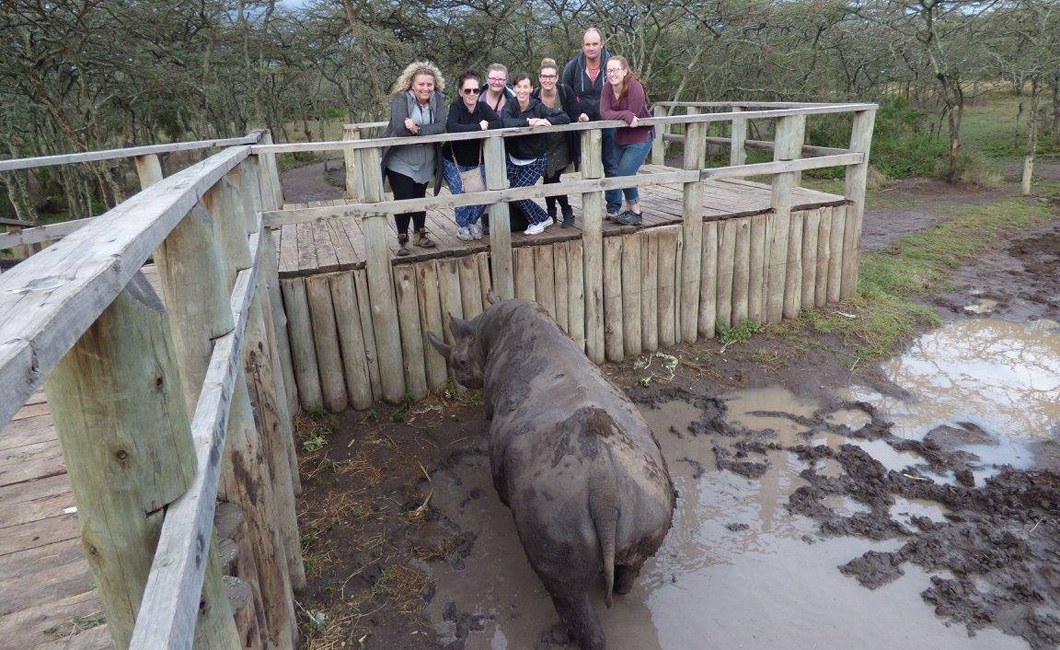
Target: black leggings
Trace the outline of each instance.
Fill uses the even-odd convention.
[[[557,196],[545,196],[547,206],[550,213],[555,210],[555,204],[558,202],[563,209],[569,208],[568,196],[564,195]],[[559,183],[562,172],[562,170],[556,172],[553,176],[545,175],[543,177],[543,184],[552,184]]]
[[[419,198],[425,198],[428,183],[416,183],[412,178],[387,168],[386,174],[391,186],[395,200],[399,200]],[[414,228],[418,231],[425,228],[426,211],[394,214],[399,235],[408,235],[410,220],[413,222]]]

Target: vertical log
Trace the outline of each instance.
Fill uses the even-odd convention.
[[[784,303],[783,312],[784,318],[792,319],[798,317],[801,301],[802,273],[802,259],[803,235],[805,212],[799,211],[791,214],[788,242],[787,263],[784,292]]]
[[[829,270],[831,262],[830,242],[833,218],[833,207],[825,207],[820,209],[820,229],[817,240],[816,267],[816,273],[814,294],[815,298],[815,307],[822,307],[828,302],[828,290]]]
[[[832,226],[829,245],[830,257],[828,277],[827,300],[831,303],[837,302],[841,299],[842,271],[844,267],[844,258],[846,254],[844,250],[844,242],[846,238],[847,215],[847,206],[835,206],[833,210]]]
[[[319,274],[305,277],[305,285],[309,308],[313,340],[316,355],[324,406],[328,411],[336,413],[345,409],[348,403],[345,378],[342,365],[342,357],[329,280],[327,275]]]
[[[695,343],[698,332],[699,299],[702,270],[702,240],[703,218],[702,181],[684,183],[682,207],[682,225],[684,245],[680,259],[682,281],[677,294],[679,302],[680,340],[689,343]],[[705,166],[706,154],[706,139],[707,123],[695,123],[686,125],[684,162],[684,170],[701,169]]]
[[[805,141],[806,125],[806,115],[799,115],[795,117],[795,126],[796,132],[794,137],[799,143],[799,147],[792,152],[795,159],[801,159],[802,145]],[[801,186],[801,181],[802,171],[793,172],[793,187],[797,187]]]
[[[200,203],[174,229],[155,253],[155,259],[164,291],[176,350],[182,363],[180,373],[186,401],[194,408],[192,395],[196,396],[204,378],[214,339],[232,330],[233,322],[225,286],[225,263],[217,246],[218,239],[212,218]],[[242,507],[247,517],[256,559],[270,642],[277,647],[287,648],[297,644],[293,599],[284,541],[279,530],[287,528],[286,516],[282,519],[276,501],[271,474],[259,433],[255,428],[246,382],[241,373],[236,381],[228,428],[228,450],[224,459],[222,493]]]
[[[674,287],[675,306],[674,313],[674,322],[675,342],[681,342],[681,336],[682,312],[681,305],[682,294],[681,289],[683,286],[683,273],[682,264],[684,244],[684,230],[677,227],[676,232]],[[698,319],[698,304],[696,318]],[[695,299],[698,300],[698,291]]]
[[[478,269],[481,294],[481,300],[484,310],[489,304],[488,296],[492,289],[492,280],[490,274],[490,262],[488,253],[482,252],[474,255]]]
[[[719,238],[716,305],[716,318],[718,323],[726,327],[738,325],[732,321],[732,310],[733,276],[737,228],[736,220],[728,219],[719,223]]]
[[[442,313],[436,261],[430,260],[415,265],[421,328],[423,334],[432,333],[441,340],[444,338]],[[446,368],[446,360],[432,345],[424,345],[428,390],[436,391],[445,385],[447,377]]]
[[[44,384],[78,509],[78,523],[87,559],[115,647],[127,648],[152,562],[163,517],[162,509],[186,491],[197,470],[193,441],[164,308],[142,274],[138,274],[55,367]],[[204,607],[196,624],[202,628],[204,648],[238,648],[238,636],[218,572],[207,570],[203,586]],[[217,556],[211,544],[210,556]]]
[[[514,298],[536,301],[536,285],[534,275],[534,259],[532,247],[527,246],[516,248],[513,252],[515,291]]]
[[[157,182],[163,179],[163,173],[161,168],[159,156],[156,154],[149,154],[135,157],[135,164],[140,184],[141,190],[145,189]]]
[[[863,152],[865,157],[863,162],[846,168],[844,197],[850,202],[845,210],[847,214],[845,228],[851,232],[844,239],[850,243],[843,255],[843,269],[840,294],[843,300],[851,299],[856,292],[859,268],[859,260],[866,187],[872,136],[875,118],[875,110],[855,112],[849,149],[854,152]]]
[[[395,405],[402,400],[406,389],[403,368],[401,341],[396,302],[394,295],[391,256],[387,233],[387,214],[373,214],[365,217],[362,222],[366,255],[366,267],[371,309],[383,399]],[[360,149],[361,170],[365,194],[362,201],[369,203],[382,202],[384,194],[380,167],[379,148]]]
[[[641,304],[642,324],[642,348],[644,352],[653,352],[658,349],[659,330],[658,305],[659,283],[658,256],[659,241],[658,230],[641,230],[642,257],[641,272],[642,300]]]
[[[658,246],[658,287],[657,302],[658,334],[659,344],[666,347],[674,345],[677,339],[675,325],[676,297],[677,293],[674,284],[676,273],[677,228],[671,227],[658,229],[659,233]]]
[[[602,226],[605,207],[603,191],[582,193],[583,214],[582,233],[585,291],[585,324],[586,354],[596,364],[602,363],[605,357],[603,311],[603,239]],[[602,158],[602,132],[597,129],[582,132],[581,150],[582,154],[581,169],[583,179],[598,179],[604,176]]]
[[[354,283],[353,273],[348,271],[327,275],[328,279],[340,347],[342,366],[349,400],[353,408],[360,410],[369,408],[373,402],[363,335]]]
[[[420,400],[426,397],[428,393],[423,345],[424,339],[420,326],[420,320],[415,273],[412,264],[402,264],[394,267],[394,283],[397,299],[397,309],[400,331],[405,384],[413,399]],[[477,267],[475,277],[477,281]]]
[[[748,319],[749,309],[750,242],[751,236],[751,218],[741,218],[736,221],[736,237],[734,253],[733,287],[732,292],[732,319],[734,324],[740,324]]]
[[[556,304],[556,320],[561,329],[569,334],[569,283],[567,265],[567,255],[565,242],[559,242],[552,245],[554,266],[554,292]]]
[[[280,280],[291,348],[293,369],[301,407],[308,411],[321,411],[324,406],[318,366],[305,283],[302,277]]]
[[[668,131],[667,125],[658,125],[656,129],[657,134],[652,143],[651,160],[651,165],[661,166],[665,165],[665,152],[666,150],[665,135]],[[666,108],[656,104],[653,108],[653,117],[660,118],[666,116]]]
[[[343,149],[344,169],[345,176],[344,189],[344,197],[348,199],[360,199],[362,195],[361,176],[359,165],[359,156],[356,149]],[[343,141],[356,141],[361,139],[361,131],[356,125],[346,124],[343,130]]]
[[[701,336],[707,338],[714,337],[717,318],[718,254],[718,221],[709,221],[704,224],[702,240],[702,273],[700,303],[700,310],[698,320],[698,331]]]
[[[767,230],[766,317],[766,323],[776,323],[782,319],[784,310],[784,296],[789,234],[790,230],[792,194],[794,179],[793,172],[775,174],[772,182],[771,205],[773,211],[767,223]],[[802,142],[800,138],[800,117],[804,120],[804,115],[777,118],[775,140],[774,161],[794,160],[801,152]]]
[[[227,576],[234,576],[245,582],[249,587],[250,611],[241,619],[239,612],[235,612],[237,625],[244,650],[255,648],[265,648],[267,644],[266,626],[257,572],[245,517],[242,511],[236,504],[223,502],[217,505],[214,518],[215,537],[218,541],[220,572]],[[233,604],[234,611],[237,605]]]
[[[260,174],[263,201],[265,206],[272,210],[281,209],[284,203],[283,194],[275,154],[271,153],[264,153],[259,156],[261,163],[260,167],[261,175]],[[262,134],[260,143],[264,145],[274,144],[271,132],[266,130]]]
[[[534,258],[534,272],[535,294],[537,300],[546,310],[553,320],[557,320],[556,310],[555,281],[555,269],[552,245],[541,245],[532,247]]]
[[[471,255],[458,258],[459,268],[461,299],[464,313],[466,318],[473,318],[481,314],[484,308],[481,289],[478,261]]]
[[[603,278],[605,335],[605,350],[607,360],[617,362],[623,360],[623,311],[621,261],[622,257],[622,237],[618,236],[604,238],[603,247],[603,263],[606,270]]]
[[[642,280],[641,269],[641,235],[637,233],[623,236],[621,264],[623,317],[623,348],[626,356],[633,356],[638,355],[642,352],[641,301],[641,284]]]
[[[582,242],[577,240],[564,242],[567,254],[569,326],[569,333],[578,348],[584,351],[586,347],[585,316],[585,306],[584,302],[585,292]]]
[[[365,353],[369,374],[369,379],[374,401],[383,399],[380,373],[378,359],[378,353],[371,312],[371,308],[366,269],[356,269],[354,273],[354,282],[362,333],[364,338]]]
[[[821,218],[821,207],[804,213],[804,227],[802,241],[802,270],[801,309],[806,310],[814,308],[816,279],[818,238]]]
[[[745,145],[748,127],[748,121],[744,118],[733,118],[731,122],[730,166],[735,166],[746,164],[746,149]],[[745,110],[741,107],[733,107],[732,112],[737,113]]]
[[[438,275],[441,305],[443,316],[443,324],[447,322],[447,318],[453,317],[458,318],[464,318],[459,271],[459,262],[453,258],[438,260]],[[446,343],[450,344],[454,343],[449,326],[443,327]]]
[[[509,207],[504,201],[489,205],[490,229],[490,252],[493,277],[491,283],[501,298],[509,299],[515,297]],[[500,136],[487,137],[484,144],[484,161],[486,173],[486,186],[488,190],[502,190],[508,187],[506,172],[505,150],[503,140]]]
[[[764,323],[765,307],[766,246],[767,214],[751,216],[751,237],[749,259],[748,298],[748,318],[758,323]]]

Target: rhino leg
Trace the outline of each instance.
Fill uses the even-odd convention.
[[[634,582],[640,573],[641,566],[618,565],[615,569],[615,579],[614,592],[620,595],[626,595],[632,590]]]
[[[562,622],[567,626],[569,636],[572,637],[580,650],[606,650],[606,639],[598,619],[588,597],[587,593],[572,597],[552,593],[551,597]]]

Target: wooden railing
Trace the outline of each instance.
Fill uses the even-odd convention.
[[[292,649],[298,643],[292,589],[305,583],[293,498],[298,480],[290,418],[294,395],[271,236],[259,213],[278,207],[276,166],[271,154],[254,154],[249,145],[260,140],[256,134],[163,180],[158,164],[142,166],[144,190],[0,276],[0,428],[41,385],[45,389],[76,501],[83,542],[112,638],[117,648],[242,648],[244,644]],[[252,596],[238,628],[221,579],[212,524],[219,494],[242,509],[255,577],[247,576]],[[123,155],[156,156],[162,149],[150,148],[62,157],[61,163]],[[164,307],[140,270],[152,255],[164,296]],[[36,162],[4,161],[8,168],[26,168]]]

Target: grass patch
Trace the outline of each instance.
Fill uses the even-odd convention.
[[[1056,214],[1049,206],[1036,200],[1019,197],[1007,197],[990,204],[950,208],[951,218],[925,231],[902,238],[879,250],[862,254],[858,290],[854,300],[855,314],[838,310],[809,312],[802,318],[817,332],[838,334],[853,343],[857,354],[863,358],[881,358],[891,355],[898,346],[913,336],[921,326],[937,324],[938,318],[932,309],[915,301],[945,285],[948,275],[958,267],[993,248],[996,242],[1005,240],[1013,234],[1044,222]],[[1051,188],[1056,193],[1060,188]]]

